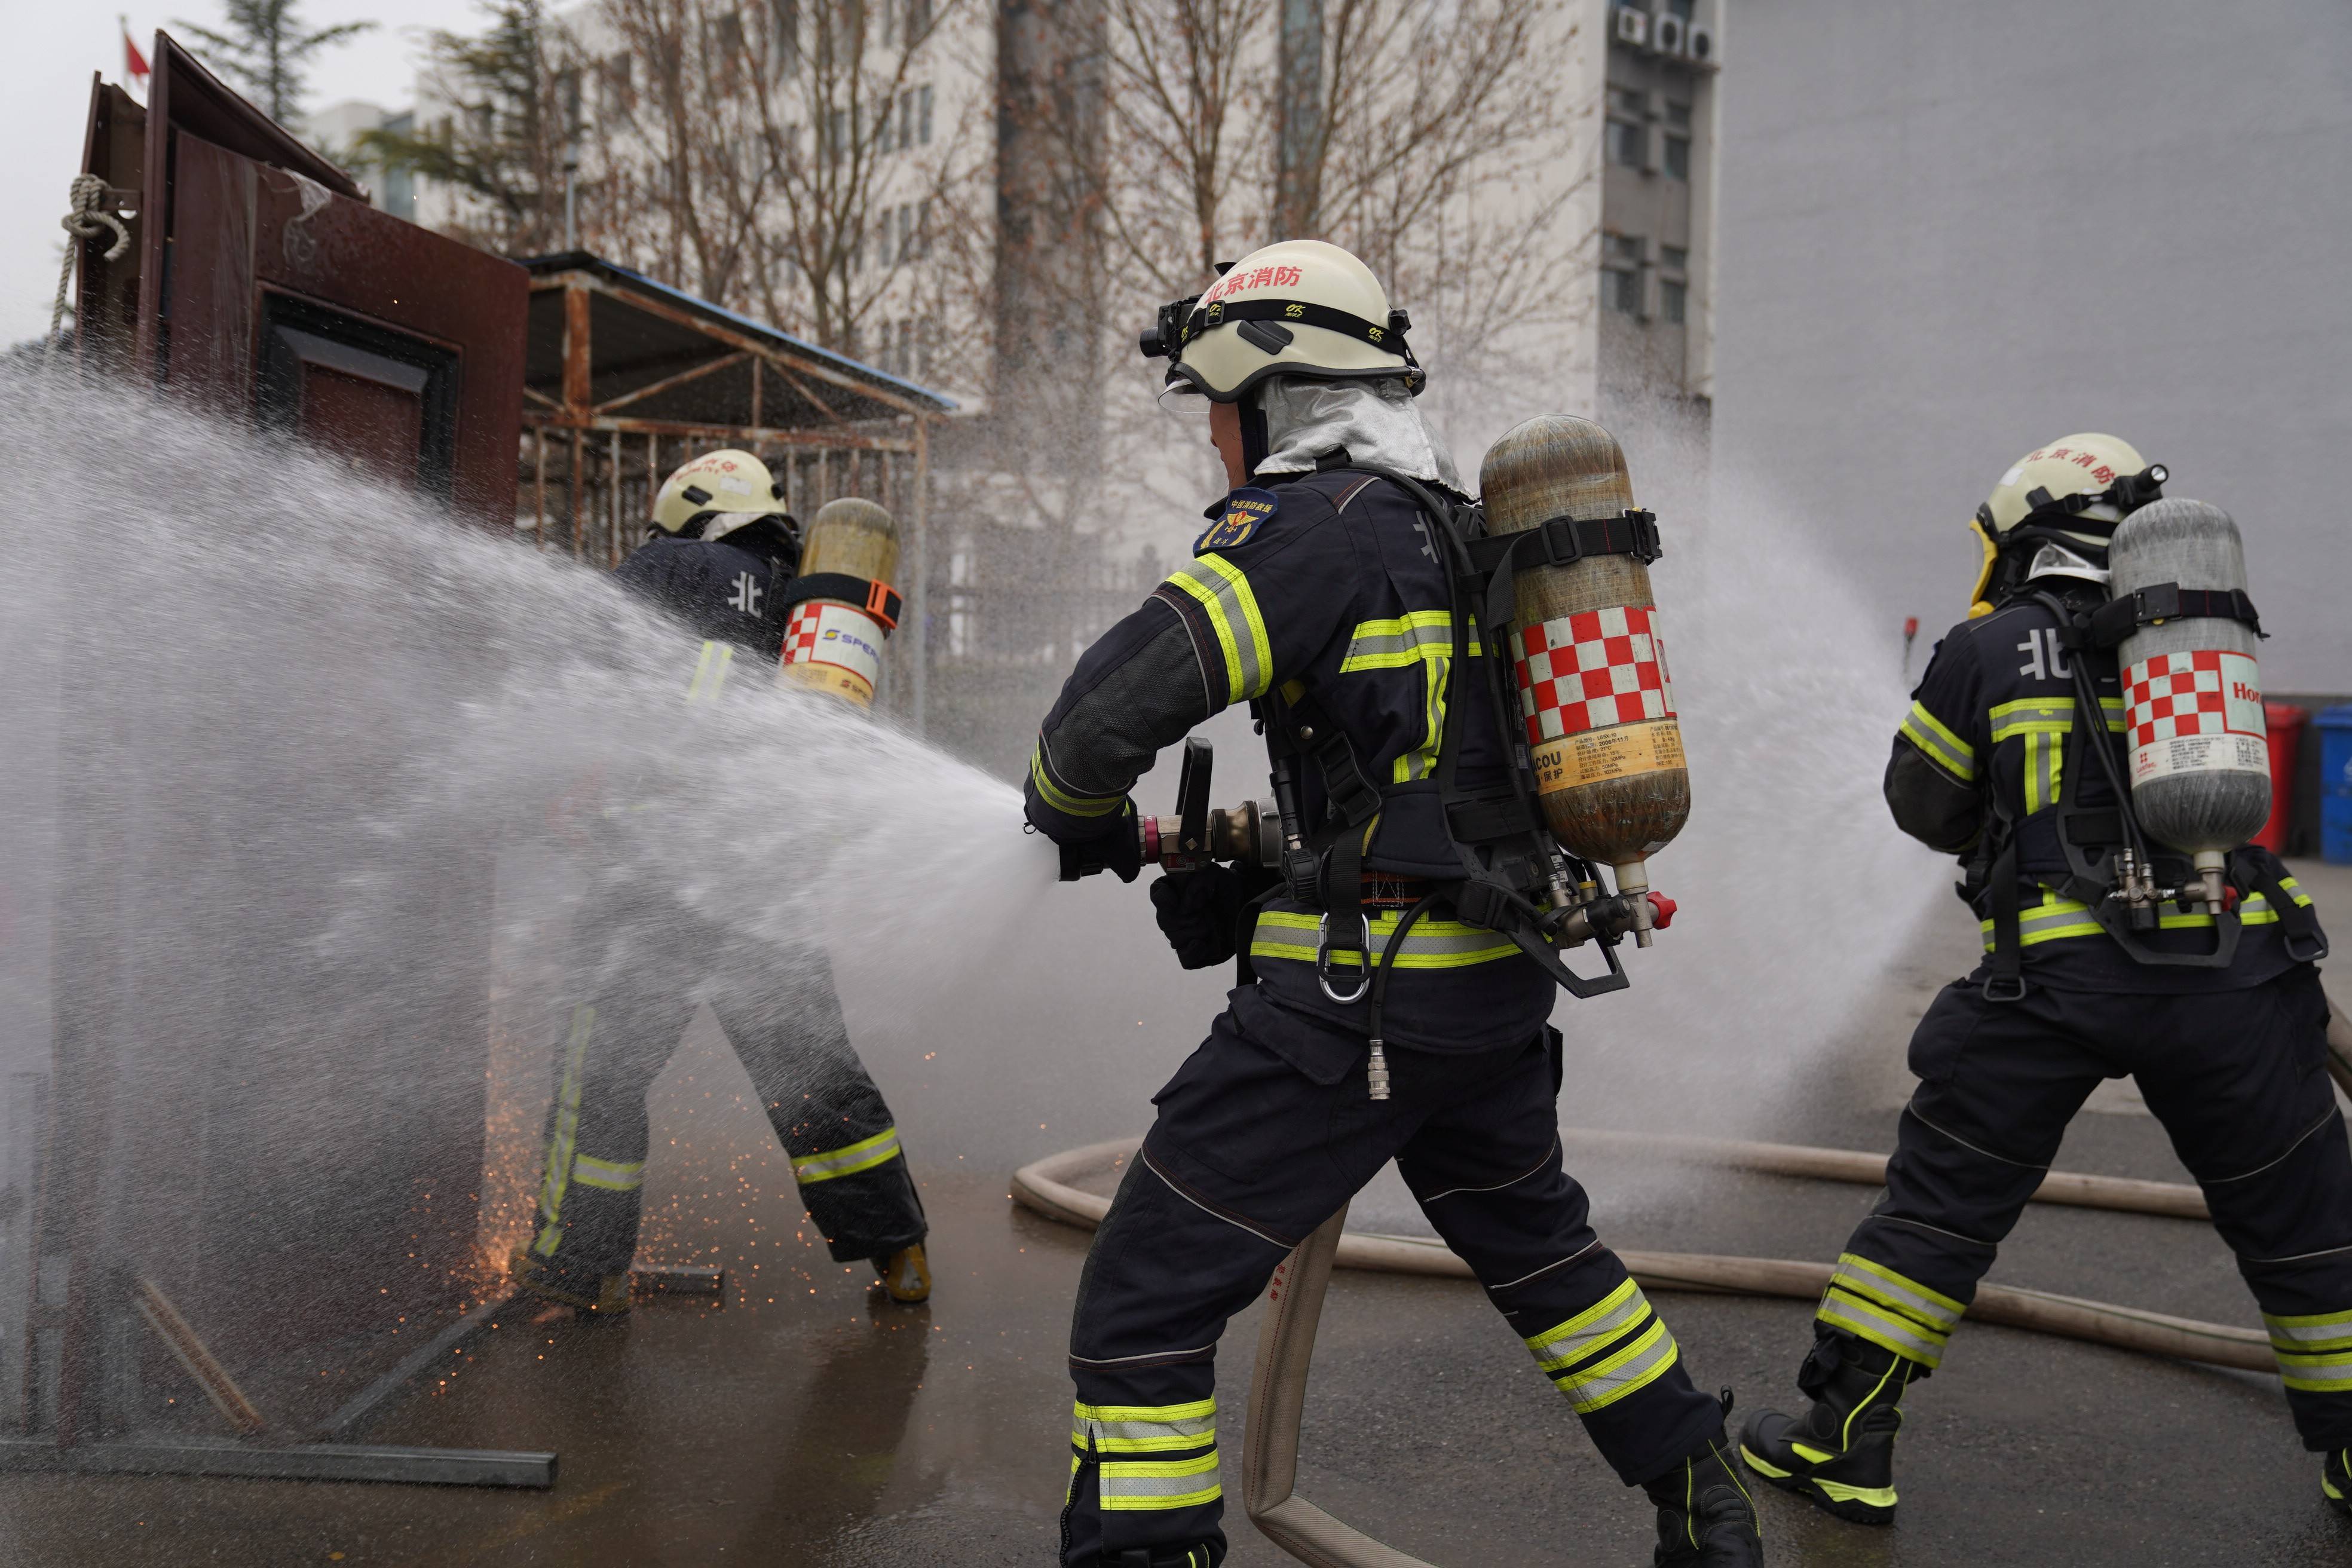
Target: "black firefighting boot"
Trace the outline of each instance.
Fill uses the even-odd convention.
[[[2323,1494],[2329,1506],[2340,1514],[2352,1518],[2352,1448],[2338,1448],[2327,1452],[2323,1468],[2322,1480]]]
[[[1804,1497],[1840,1519],[1869,1525],[1892,1524],[1897,1501],[1892,1473],[1892,1447],[1902,1421],[1899,1401],[1906,1385],[1927,1371],[1921,1363],[1851,1335],[1822,1331],[1799,1375],[1800,1388],[1814,1401],[1801,1418],[1765,1410],[1748,1420],[1742,1433],[1741,1452],[1748,1468],[1776,1487]]]
[[[1654,1551],[1654,1568],[1761,1568],[1763,1554],[1752,1499],[1728,1441],[1720,1430],[1709,1442],[1665,1474],[1642,1483],[1657,1510],[1659,1541]],[[1727,1416],[1733,1397],[1727,1388],[1721,1397]]]

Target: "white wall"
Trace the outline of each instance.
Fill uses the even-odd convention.
[[[1771,0],[1738,5],[1725,47],[1717,447],[1722,482],[1759,481],[1803,504],[1890,620],[1916,612],[1929,637],[1962,614],[1975,562],[1960,527],[2005,467],[2041,441],[2085,427],[2119,434],[2175,471],[2173,491],[2224,505],[2246,532],[2252,590],[2275,638],[2263,647],[2266,684],[2275,690],[2352,691],[2352,403],[2346,356],[2352,352],[2352,8],[2336,0],[1977,0],[1967,5],[1885,5],[1882,0]]]

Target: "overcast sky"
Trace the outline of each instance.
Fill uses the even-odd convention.
[[[11,56],[18,61],[0,99],[0,144],[9,150],[0,167],[0,345],[45,331],[57,286],[68,184],[79,166],[92,71],[126,87],[121,26],[110,6],[0,0]],[[378,27],[320,56],[311,73],[309,109],[355,98],[394,108],[409,105],[422,36],[432,27],[470,28],[478,15],[471,0],[302,0],[300,18],[310,29],[351,20],[374,20]],[[163,9],[130,13],[131,31],[144,54],[157,27],[173,32],[176,18],[217,27],[221,20],[218,0],[177,0]]]

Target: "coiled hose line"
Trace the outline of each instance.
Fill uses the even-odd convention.
[[[1319,1568],[1432,1568],[1428,1563],[1372,1540],[1295,1493],[1305,1392],[1322,1303],[1334,1267],[1472,1279],[1468,1266],[1435,1239],[1348,1232],[1344,1205],[1277,1267],[1269,1288],[1247,1410],[1244,1468],[1244,1506],[1254,1526],[1291,1556]],[[2239,1370],[2273,1373],[2276,1366],[2264,1332],[2040,1291],[1987,1284],[1980,1286],[1968,1316],[1976,1321]],[[1851,1151],[1583,1129],[1562,1129],[1565,1143],[1643,1150],[1731,1168],[1871,1185],[1884,1184],[1885,1157]],[[1829,1264],[1717,1255],[1620,1251],[1621,1258],[1644,1289],[1701,1291],[1816,1300],[1833,1272]],[[1110,1200],[1073,1184],[1114,1170],[1133,1156],[1141,1140],[1128,1137],[1066,1151],[1023,1166],[1012,1180],[1013,1199],[1044,1217],[1087,1228],[1100,1225]],[[2035,1202],[2182,1218],[2208,1218],[2203,1194],[2191,1185],[2052,1172],[2033,1196]],[[2352,1096],[2352,1027],[2331,1002],[2326,1065],[2338,1088]]]

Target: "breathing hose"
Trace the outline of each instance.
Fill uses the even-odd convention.
[[[1348,1232],[1345,1205],[1276,1266],[1253,1373],[1244,1450],[1244,1506],[1255,1527],[1291,1556],[1319,1568],[1432,1568],[1428,1563],[1378,1542],[1295,1493],[1305,1393],[1323,1299],[1334,1267],[1472,1279],[1468,1266],[1436,1239]],[[1967,1315],[1976,1321],[2238,1370],[2275,1371],[2269,1338],[2263,1332],[2041,1291],[1987,1284],[1980,1286]],[[1588,1129],[1562,1129],[1563,1142],[1675,1154],[1695,1162],[1769,1173],[1877,1185],[1884,1183],[1885,1158],[1860,1152]],[[1832,1265],[1776,1258],[1626,1251],[1618,1254],[1643,1288],[1815,1300],[1833,1272]],[[1012,1194],[1022,1205],[1047,1218],[1091,1229],[1102,1223],[1111,1200],[1074,1184],[1116,1168],[1133,1156],[1142,1140],[1126,1137],[1066,1151],[1024,1165],[1013,1177]],[[2032,1197],[2034,1202],[2175,1217],[2207,1218],[2202,1193],[2187,1184],[2051,1172]],[[2331,1003],[2326,1065],[2337,1087],[2352,1097],[2352,1025]]]

